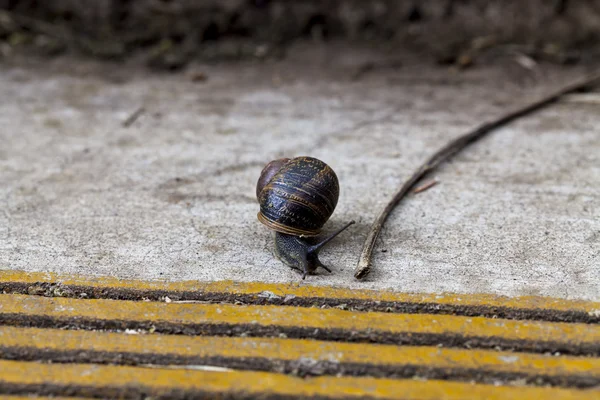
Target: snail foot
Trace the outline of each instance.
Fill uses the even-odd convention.
[[[277,257],[286,264],[302,273],[303,281],[307,275],[312,274],[320,267],[331,273],[332,271],[319,260],[318,255],[322,248],[334,238],[355,222],[351,221],[341,228],[315,243],[313,239],[299,236],[295,236],[277,232],[275,236],[275,248]]]

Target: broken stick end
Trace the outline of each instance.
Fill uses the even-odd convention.
[[[361,259],[358,264],[357,268],[355,269],[354,276],[356,279],[360,280],[364,278],[370,273],[371,267],[370,262],[367,260]]]

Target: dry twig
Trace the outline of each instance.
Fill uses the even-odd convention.
[[[417,170],[404,184],[384,208],[372,225],[365,241],[354,275],[355,279],[361,279],[367,276],[372,268],[372,255],[376,241],[386,220],[393,209],[422,178],[442,163],[471,144],[482,138],[494,130],[507,124],[519,118],[541,109],[560,100],[563,96],[574,93],[589,90],[594,86],[600,84],[600,71],[583,80],[567,86],[560,90],[529,105],[508,113],[493,121],[485,123],[479,127],[451,141],[439,150],[422,165]]]
[[[413,189],[413,193],[416,194],[423,192],[431,188],[437,184],[439,182],[438,181],[434,179],[424,183],[424,184]]]
[[[126,119],[122,122],[122,126],[126,128],[131,126],[145,111],[145,109],[142,105],[142,107],[137,108],[133,113],[129,115],[127,119]]]

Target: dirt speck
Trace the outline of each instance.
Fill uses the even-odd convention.
[[[62,128],[63,124],[60,119],[54,118],[46,118],[43,123],[45,127],[53,129],[58,129]]]

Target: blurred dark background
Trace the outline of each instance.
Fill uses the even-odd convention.
[[[151,68],[166,70],[178,70],[194,60],[209,62],[282,59],[291,45],[299,42],[346,43],[370,46],[387,53],[410,51],[434,63],[455,65],[466,68],[480,62],[493,62],[493,54],[512,52],[520,54],[535,62],[542,61],[561,64],[594,63],[600,59],[600,0],[427,0],[421,1],[307,0],[39,0],[0,0],[0,59],[22,54],[34,54],[44,57],[52,57],[68,52],[109,60],[138,59]]]

